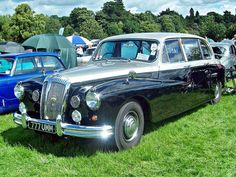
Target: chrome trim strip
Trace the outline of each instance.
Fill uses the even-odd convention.
[[[56,132],[58,136],[64,136],[62,135],[69,136],[79,137],[88,138],[105,138],[110,136],[113,134],[113,130],[112,126],[108,125],[100,126],[86,126],[63,123],[60,115],[57,116],[56,121],[57,122],[52,121],[39,119],[35,119],[30,117],[25,114],[21,114],[15,113],[13,115],[13,119],[16,124],[20,125],[24,128],[28,128],[28,122],[39,123],[44,123],[46,124],[55,126]]]

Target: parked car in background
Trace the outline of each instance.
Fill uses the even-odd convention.
[[[89,42],[91,42],[93,47],[95,47],[100,43],[101,39],[93,39]]]
[[[92,48],[87,48],[82,57],[77,57],[77,64],[80,65],[86,63],[88,63],[91,57],[96,49],[96,47],[90,47]]]
[[[55,71],[59,71],[64,70],[64,66],[62,62],[55,53],[39,52],[31,52],[33,53],[15,54],[10,54],[0,55],[0,113],[4,113],[18,109],[19,103],[18,99],[14,96],[14,88],[16,83],[27,79],[39,76],[51,74],[55,72]]]
[[[236,67],[236,49],[233,43],[226,43],[220,42],[218,43],[212,43],[210,44],[214,52],[215,56],[215,58],[220,60],[220,62],[224,65],[225,69],[235,69]]]
[[[15,93],[20,101],[19,111],[14,114],[14,122],[22,127],[58,135],[61,136],[71,136],[87,138],[101,138],[113,143],[119,149],[125,149],[130,148],[138,144],[142,136],[144,128],[149,120],[154,123],[181,113],[208,102],[216,103],[220,102],[222,85],[224,85],[224,67],[214,57],[213,51],[206,40],[195,35],[174,33],[137,33],[110,37],[102,40],[91,59],[92,60],[87,66],[74,68],[48,77],[43,81],[38,79],[20,83],[15,88]],[[37,96],[37,99],[31,99]]]

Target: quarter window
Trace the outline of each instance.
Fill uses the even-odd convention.
[[[184,58],[180,45],[178,40],[169,40],[165,42],[165,46],[164,49],[168,57],[168,59],[167,58],[163,59],[165,60],[164,62],[168,61],[169,60],[170,63],[178,62],[182,62],[185,61]]]
[[[188,60],[189,61],[202,60],[202,57],[198,41],[198,39],[182,39],[182,43]]]

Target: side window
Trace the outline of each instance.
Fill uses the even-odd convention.
[[[64,68],[63,67],[59,60],[55,57],[51,56],[43,56],[41,57],[43,65],[43,66],[46,72],[47,71],[51,71],[56,70]]]
[[[178,62],[182,62],[186,61],[184,59],[183,53],[182,53],[180,45],[178,40],[169,40],[165,42],[166,51],[169,59],[170,63]]]
[[[189,61],[201,60],[202,58],[202,57],[198,41],[198,39],[182,39],[182,42],[184,49],[185,52],[188,60]]]
[[[37,71],[37,68],[35,64],[34,58],[30,57],[25,57],[27,58],[19,58],[17,62],[15,71],[15,75],[25,74],[32,73]]]
[[[211,55],[212,56],[210,48],[208,46],[204,41],[200,40],[200,43],[203,57],[205,58],[203,59],[211,59]]]

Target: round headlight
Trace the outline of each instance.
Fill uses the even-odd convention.
[[[32,94],[32,97],[33,101],[37,102],[39,99],[40,95],[38,90],[34,90]]]
[[[80,122],[82,118],[81,113],[79,111],[75,110],[72,112],[72,118],[74,122],[79,123],[80,123]]]
[[[94,111],[99,109],[101,104],[101,102],[99,94],[98,94],[95,92],[93,92],[89,91],[86,96],[86,103],[89,108]]]
[[[79,107],[80,103],[80,98],[77,96],[72,96],[72,97],[70,101],[71,106],[75,109]]]
[[[21,85],[17,84],[14,88],[14,95],[19,99],[21,99],[23,97],[24,93],[24,87]]]
[[[22,114],[25,113],[26,113],[26,108],[24,103],[22,101],[19,105],[19,110]]]

